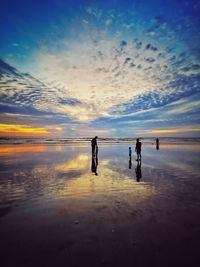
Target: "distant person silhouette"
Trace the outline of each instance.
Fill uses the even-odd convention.
[[[136,177],[136,181],[139,182],[141,180],[142,176],[141,165],[141,161],[139,161],[138,160],[137,165],[135,169]]]
[[[159,150],[159,139],[157,137],[156,142],[156,149]]]
[[[91,168],[92,173],[93,173],[97,176],[98,175],[97,171],[98,161],[98,157],[96,153],[96,156],[92,155],[92,159]]]
[[[137,139],[135,147],[135,151],[137,155],[137,160],[136,158],[137,161],[141,160],[141,149],[142,143],[138,140],[140,139]]]
[[[94,155],[98,153],[97,139],[99,137],[95,136],[91,141],[92,151],[92,155]]]

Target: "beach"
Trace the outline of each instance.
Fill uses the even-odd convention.
[[[118,142],[113,142],[100,142],[98,155],[92,158],[91,147],[89,142],[48,143],[42,142],[23,142],[12,144],[6,143],[0,145],[0,236],[1,266],[127,266],[199,266],[200,228],[200,181],[199,168],[200,143],[195,140],[185,142],[164,140],[157,149],[154,141],[144,142],[142,146],[142,157],[141,166],[137,163],[134,151],[134,141]],[[128,147],[132,146],[132,157],[130,161]]]

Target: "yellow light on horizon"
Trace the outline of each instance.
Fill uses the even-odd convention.
[[[19,136],[23,136],[40,135],[48,135],[51,133],[48,131],[44,128],[37,127],[33,127],[26,125],[4,124],[0,124],[0,134],[1,136],[6,135]]]
[[[191,132],[200,132],[200,128],[176,128],[174,129],[158,129],[150,130],[138,131],[138,133],[145,134],[165,134],[176,133]]]

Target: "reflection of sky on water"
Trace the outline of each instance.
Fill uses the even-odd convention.
[[[15,156],[19,153],[24,153],[35,152],[33,153],[39,152],[43,152],[49,149],[48,148],[48,147],[44,145],[36,145],[38,146],[32,145],[22,145],[18,146],[14,145],[4,145],[0,146],[0,156],[11,156],[15,155]]]
[[[135,160],[135,154],[132,155],[132,168],[129,170],[128,144],[116,145],[101,145],[98,158],[99,162],[97,170],[99,176],[94,176],[91,172],[91,153],[90,148],[85,145],[80,146],[60,145],[53,146],[37,145],[27,145],[5,146],[0,147],[1,169],[0,200],[1,208],[7,208],[22,202],[27,205],[34,203],[47,202],[62,198],[84,198],[95,197],[103,195],[118,194],[124,193],[127,194],[127,199],[130,195],[135,196],[142,201],[157,194],[165,195],[176,194],[191,190],[190,194],[192,194],[195,186],[199,184],[197,180],[199,173],[199,169],[198,165],[200,148],[195,145],[161,145],[160,150],[156,150],[155,146],[145,144],[143,147],[141,172],[142,172],[141,182],[137,183],[136,178],[135,170],[137,163]]]
[[[145,163],[148,167],[152,167],[165,170],[167,173],[167,171],[173,173],[174,175],[179,174],[182,178],[185,174],[189,173],[189,175],[198,175],[199,171],[199,153],[200,149],[199,145],[183,145],[181,144],[177,145],[173,145],[169,144],[171,145],[161,145],[159,151],[152,151],[152,149],[149,145],[144,148],[145,158]]]
[[[37,266],[41,261],[50,266],[67,266],[77,266],[93,266],[93,260],[100,262],[99,267],[103,264],[101,260],[105,256],[107,266],[135,266],[135,258],[139,259],[137,266],[159,266],[154,264],[155,254],[160,267],[169,257],[169,262],[164,266],[179,266],[179,261],[184,263],[188,258],[191,266],[195,266],[191,261],[197,253],[199,246],[199,217],[200,198],[199,191],[200,185],[198,164],[200,148],[196,145],[161,145],[157,151],[155,145],[143,143],[141,171],[141,179],[137,182],[135,169],[137,165],[133,148],[131,170],[129,162],[128,147],[134,144],[99,144],[97,176],[91,171],[91,147],[86,145],[45,145],[42,149],[41,145],[29,146],[1,146],[0,161],[0,245],[3,258],[9,266],[26,266],[33,262],[32,266]],[[127,264],[123,259],[133,260],[132,264]],[[90,260],[87,265],[84,261],[85,257]],[[65,264],[59,264],[63,258]]]

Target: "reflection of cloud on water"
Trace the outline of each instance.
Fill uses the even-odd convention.
[[[87,167],[88,169],[90,159],[88,155],[84,154],[79,154],[75,159],[71,160],[68,162],[61,164],[59,164],[55,166],[55,170],[62,173],[66,173],[72,170],[87,170]]]
[[[83,196],[85,197],[98,195],[111,194],[120,194],[126,192],[134,192],[134,195],[141,195],[142,199],[152,195],[153,188],[149,187],[143,183],[138,184],[133,177],[132,173],[126,173],[123,168],[112,168],[112,160],[105,159],[99,160],[98,172],[99,176],[93,176],[91,172],[91,159],[89,155],[83,154],[79,154],[76,158],[67,162],[61,164],[53,165],[51,172],[49,168],[45,168],[46,176],[48,175],[50,181],[54,183],[54,187],[51,192],[48,192],[49,195],[54,198],[77,197]],[[44,176],[44,174],[44,168],[42,172]]]
[[[108,195],[130,193],[143,199],[145,199],[154,194],[154,187],[142,181],[139,184],[136,182],[134,169],[130,171],[127,167],[127,162],[116,158],[104,158],[106,157],[99,158],[98,173],[98,177],[92,175],[91,170],[91,158],[90,154],[81,153],[75,155],[70,153],[70,156],[68,160],[63,158],[56,163],[48,165],[49,161],[44,160],[39,162],[30,170],[15,170],[15,180],[13,187],[12,194],[15,194],[16,188],[20,188],[22,191],[17,193],[19,199],[24,197],[25,195],[31,198],[39,195],[43,196],[45,202],[50,199],[70,197],[85,197],[99,195]]]
[[[11,201],[17,201],[22,200],[26,198],[31,199],[37,198],[38,195],[43,196],[47,200],[54,198],[64,197],[66,192],[67,193],[70,186],[70,180],[81,178],[88,170],[90,162],[90,156],[83,154],[79,154],[75,159],[71,159],[64,163],[57,163],[52,165],[46,164],[45,157],[35,165],[31,165],[29,169],[26,165],[26,168],[19,169],[15,169],[11,177],[7,177],[0,187],[0,199],[4,197],[5,199],[9,199]],[[30,146],[28,145],[20,146],[13,147],[9,146],[0,147],[0,148],[6,157],[8,154],[15,158],[17,152],[40,152],[48,148],[48,146],[43,146],[35,145]],[[12,183],[6,182],[11,179]],[[33,164],[33,161],[30,163]]]

